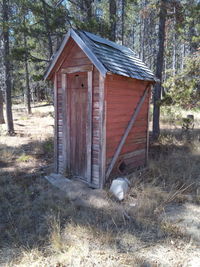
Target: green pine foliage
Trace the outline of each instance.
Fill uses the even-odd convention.
[[[116,24],[114,35],[117,43],[122,43],[134,50],[139,57],[155,72],[156,68],[156,58],[158,50],[158,26],[159,22],[158,18],[160,1],[154,0],[116,0],[116,16],[110,20],[110,8],[109,4],[111,0],[79,0],[73,1],[65,0],[61,1],[55,0],[9,0],[9,19],[8,26],[10,30],[10,58],[12,65],[12,69],[13,95],[23,95],[26,88],[25,62],[28,63],[30,88],[35,95],[41,90],[48,86],[42,81],[43,76],[52,56],[58,49],[67,31],[71,27],[92,32],[106,38],[111,39],[111,24],[113,20]],[[190,107],[196,101],[198,82],[196,77],[199,61],[198,51],[200,38],[200,22],[199,18],[200,4],[198,0],[176,0],[172,1],[167,1],[167,14],[165,43],[164,66],[163,75],[164,89],[168,91],[168,100],[164,102],[179,104]],[[24,36],[26,39],[26,47],[24,43]],[[2,27],[2,20],[0,20],[0,27]],[[192,96],[195,100],[192,103]]]
[[[200,78],[199,74],[200,66],[200,52],[195,52],[192,56],[188,56],[185,60],[185,65],[183,70],[182,70],[176,75],[169,78],[165,81],[164,86],[168,91],[168,93],[165,97],[163,103],[170,104],[176,104],[188,109],[190,108],[199,107],[200,105]]]

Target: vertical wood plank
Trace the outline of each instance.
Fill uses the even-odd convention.
[[[105,79],[100,73],[99,82],[99,129],[100,135],[99,156],[99,179],[100,179],[99,183],[99,187],[102,188],[103,188],[105,180],[105,176],[106,156],[106,110],[105,91]]]
[[[71,149],[70,142],[71,135],[70,134],[70,126],[71,128],[70,121],[70,117],[71,111],[70,113],[71,105],[70,107],[71,95],[71,91],[70,84],[71,84],[70,80],[69,75],[66,74],[66,107],[66,153],[67,151],[66,160],[66,167],[69,172],[71,167],[70,160],[71,155],[70,153]]]
[[[58,94],[57,89],[57,73],[55,73],[54,78],[54,115],[55,113],[54,118],[55,116],[54,121],[54,169],[55,173],[58,173],[58,102],[57,104],[58,99],[57,94]]]
[[[124,133],[117,148],[109,166],[106,173],[106,179],[108,178],[113,169],[114,165],[115,165],[118,158],[125,142],[135,122],[141,108],[146,98],[148,91],[148,87],[149,85],[146,86],[144,93],[132,115],[132,116]]]
[[[63,136],[62,134],[63,142],[62,148],[63,160],[63,174],[66,174],[67,168],[67,116],[66,112],[67,106],[67,83],[66,74],[62,74],[61,78],[62,96],[62,117],[63,123],[62,121],[62,126]]]
[[[148,101],[149,99],[148,103],[148,107],[147,122],[147,128],[146,139],[147,137],[146,144],[146,164],[148,164],[148,159],[149,143],[149,126],[150,112],[150,108],[151,92],[151,86],[150,84],[148,91],[148,96],[149,98]]]
[[[87,182],[90,183],[91,183],[91,162],[91,156],[92,138],[92,71],[89,71],[87,77],[88,81],[88,85],[87,102],[87,114],[86,131],[86,136],[87,154]]]

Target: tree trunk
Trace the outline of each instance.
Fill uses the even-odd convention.
[[[93,15],[92,8],[92,4],[93,0],[86,0],[82,3],[84,3],[84,9],[86,10],[87,18],[86,16],[86,21],[90,21],[91,20]]]
[[[9,55],[10,57],[9,51],[10,53],[9,40],[9,29],[8,22],[9,24],[8,11],[8,2],[7,0],[3,0],[2,10],[3,16],[3,44],[4,56],[5,76],[5,84],[6,88],[5,95],[6,113],[7,123],[7,128],[8,132],[10,135],[14,134],[14,129],[12,111],[11,91],[11,75],[10,60]]]
[[[147,1],[145,0],[143,1],[142,2],[143,15],[142,22],[142,44],[141,42],[142,48],[142,55],[141,59],[146,63],[147,63],[147,60],[146,55],[148,55],[148,46],[149,36],[149,32],[147,32],[151,29],[148,29],[148,20],[146,16],[145,11],[147,5]]]
[[[185,50],[185,45],[183,42],[182,46],[181,57],[181,67],[180,67],[182,71],[184,68],[184,64]]]
[[[156,62],[156,77],[161,81],[155,85],[154,91],[154,95],[153,99],[154,103],[153,112],[153,140],[157,140],[160,134],[160,104],[159,102],[161,98],[161,88],[162,76],[164,57],[164,51],[165,31],[165,25],[167,13],[167,8],[166,3],[167,5],[167,0],[162,0],[160,1],[159,22],[158,43],[158,52]]]
[[[27,109],[28,114],[31,114],[31,99],[30,90],[29,75],[28,62],[27,45],[27,41],[25,31],[24,34],[24,40],[25,56],[25,72],[26,82],[25,97],[25,101]],[[24,28],[26,23],[25,21],[25,17],[24,19]]]
[[[139,53],[140,59],[144,60],[143,59],[144,51],[144,37],[143,33],[144,25],[144,20],[140,14],[139,25],[140,23],[139,30],[139,38],[140,46]]]
[[[132,34],[132,45],[134,51],[135,49],[135,25],[133,25]]]
[[[173,51],[172,66],[173,76],[177,75],[176,74],[176,59],[177,55],[176,46],[176,37],[174,32],[173,43]]]
[[[49,20],[47,12],[46,2],[44,0],[40,0],[42,1],[43,10],[44,14],[44,20],[46,31],[48,41],[49,57],[50,59],[53,53],[53,46],[52,42],[50,29]]]
[[[172,64],[173,76],[177,75],[176,74],[176,59],[177,55],[176,44],[177,46],[176,41],[177,43],[176,36],[176,29],[175,31],[176,23],[176,9],[174,6],[174,12],[173,10],[174,14],[174,20],[173,25],[174,29],[173,34],[173,51]]]
[[[5,123],[3,111],[3,95],[1,89],[0,92],[0,124],[4,124]]]
[[[109,8],[110,18],[109,16],[110,24],[110,40],[115,41],[116,39],[116,15],[117,9],[116,4],[116,0],[110,0],[109,3]]]
[[[192,54],[197,51],[198,47],[197,42],[194,42],[194,37],[196,36],[195,29],[195,24],[194,20],[191,20],[191,23],[189,29],[189,43],[190,53]]]
[[[122,0],[122,45],[124,45],[125,30],[125,7],[126,3],[125,0]]]

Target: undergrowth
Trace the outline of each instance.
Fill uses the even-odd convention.
[[[149,165],[146,170],[141,170],[129,176],[131,188],[124,202],[118,204],[113,200],[110,207],[104,209],[90,208],[76,206],[68,200],[62,192],[52,187],[44,180],[45,170],[41,174],[37,166],[43,163],[42,167],[52,162],[53,146],[51,137],[33,139],[27,144],[16,147],[0,144],[0,162],[2,166],[0,173],[0,266],[138,266],[146,266],[152,262],[146,262],[137,252],[148,246],[173,239],[188,240],[177,226],[163,219],[162,215],[168,205],[188,201],[195,203],[200,203],[200,196],[199,171],[200,161],[199,140],[195,133],[194,138],[188,140],[181,132],[177,133],[163,132],[158,142],[150,145]],[[114,210],[114,205],[119,205],[120,209]]]

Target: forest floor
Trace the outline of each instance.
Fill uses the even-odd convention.
[[[71,202],[62,191],[55,188],[45,180],[44,176],[52,172],[53,154],[53,106],[43,105],[33,108],[33,114],[28,116],[20,105],[14,105],[14,119],[16,135],[11,137],[6,135],[5,126],[0,126],[0,266],[50,266],[54,267],[77,266],[100,266],[191,266],[196,267],[200,266],[200,117],[197,112],[193,112],[195,119],[195,128],[184,132],[181,127],[183,117],[190,113],[180,110],[162,109],[162,133],[158,142],[150,144],[149,167],[130,175],[131,187],[126,199],[122,203],[118,203],[107,193],[111,206],[106,208],[79,207]],[[119,209],[113,209],[114,205],[122,208],[129,207],[125,214]]]

